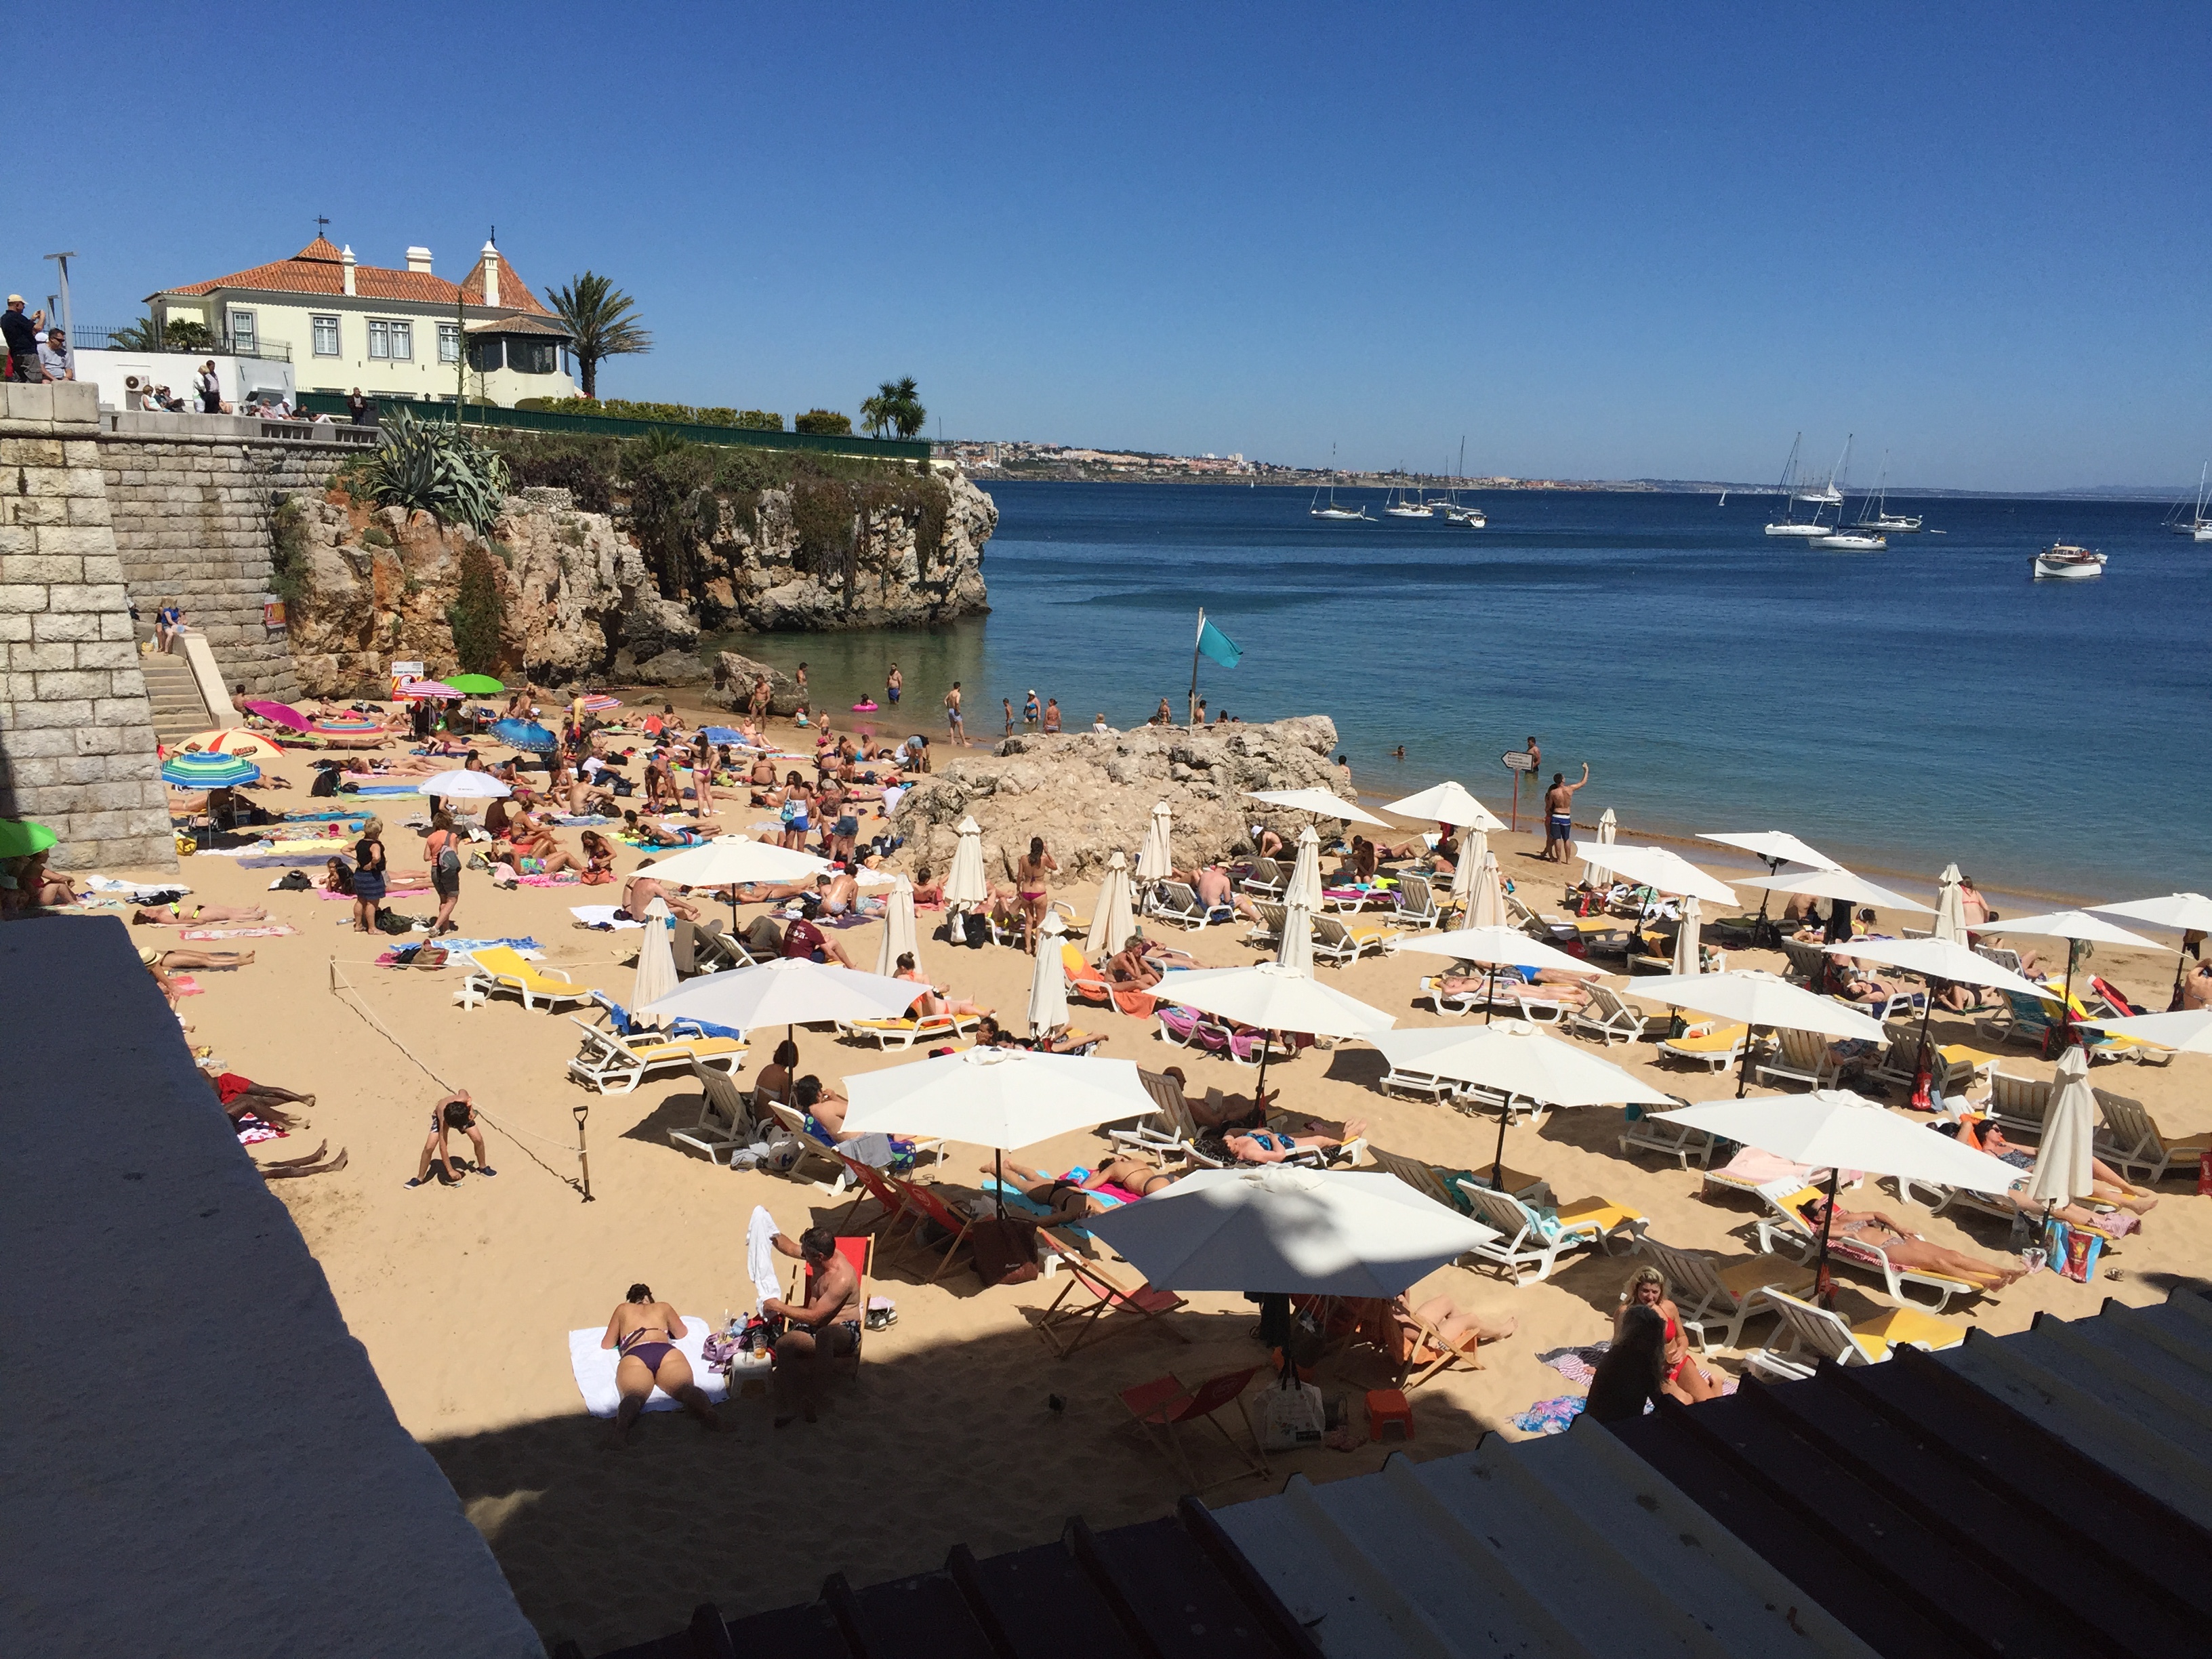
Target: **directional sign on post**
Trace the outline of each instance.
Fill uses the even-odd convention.
[[[1513,797],[1511,810],[1511,830],[1517,834],[1517,811],[1519,776],[1524,773],[1532,772],[1537,764],[1535,757],[1525,750],[1506,751],[1501,757],[1505,767],[1514,774]]]

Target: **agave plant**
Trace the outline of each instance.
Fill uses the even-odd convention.
[[[427,510],[442,522],[464,524],[479,534],[486,532],[499,512],[510,484],[505,459],[455,427],[422,422],[404,408],[393,410],[384,423],[380,448],[363,480],[369,494],[378,503]]]

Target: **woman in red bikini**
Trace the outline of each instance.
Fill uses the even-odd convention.
[[[615,1443],[623,1443],[657,1384],[711,1431],[723,1427],[705,1394],[696,1385],[688,1360],[675,1343],[689,1332],[684,1322],[670,1304],[655,1299],[647,1284],[630,1285],[625,1300],[612,1314],[600,1347],[619,1352],[616,1379],[621,1397],[612,1431]]]
[[[1718,1396],[1722,1393],[1721,1378],[1703,1370],[1692,1357],[1682,1328],[1678,1310],[1669,1296],[1664,1277],[1655,1267],[1646,1266],[1634,1272],[1624,1287],[1614,1316],[1614,1340],[1618,1341],[1629,1310],[1640,1305],[1654,1308],[1665,1322],[1666,1393],[1685,1404]]]

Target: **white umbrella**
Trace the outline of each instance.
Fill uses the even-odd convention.
[[[1310,980],[1314,976],[1310,913],[1299,895],[1293,893],[1285,904],[1282,930],[1276,963],[1279,966],[1298,973]]]
[[[1637,884],[1649,886],[1663,894],[1692,895],[1718,904],[1730,905],[1737,902],[1734,890],[1672,851],[1661,847],[1615,844],[1603,849],[1602,862],[1614,874]],[[1577,845],[1573,855],[1584,855],[1590,844]],[[1600,855],[1591,853],[1588,861],[1595,861]]]
[[[959,837],[944,890],[948,910],[953,913],[979,908],[988,903],[988,889],[984,872],[980,826],[970,815],[963,817],[957,828]]]
[[[2158,927],[2212,934],[2212,898],[2192,892],[2179,892],[2158,897],[2092,907],[2095,911]],[[2185,971],[2186,951],[2177,957],[2176,975],[2178,981]]]
[[[1066,924],[1059,911],[1050,911],[1042,923],[1036,951],[1027,1012],[1027,1024],[1030,1036],[1036,1036],[1064,1028],[1069,1024],[1066,977],[1060,949]]]
[[[1295,899],[1304,905],[1310,915],[1320,909],[1324,894],[1319,872],[1319,836],[1310,824],[1301,829],[1297,840],[1297,849],[1285,896],[1286,903]]]
[[[1486,850],[1473,880],[1470,907],[1463,921],[1468,927],[1505,927],[1506,915],[1498,861],[1494,854]]]
[[[2116,1036],[2130,1037],[2179,1052],[2212,1053],[2212,1009],[2194,1009],[2085,1022],[2089,1027]]]
[[[2043,988],[1984,957],[1963,943],[1931,936],[1922,939],[1856,939],[1826,947],[1827,954],[1901,968],[1929,979],[1984,987],[2047,999]],[[1925,998],[1920,1029],[1914,1104],[1928,1108],[1927,1079],[1930,1073],[1926,1037],[1935,1001],[1932,993]]]
[[[2081,910],[2067,910],[2022,917],[2004,917],[2002,925],[2005,933],[2064,939],[2069,945],[2060,1019],[2061,1027],[2071,1024],[2073,1003],[2071,993],[2075,945],[2085,941],[2158,950],[2154,942]]]
[[[1470,829],[1486,832],[1505,828],[1505,824],[1457,781],[1449,781],[1388,804],[1382,810],[1416,820],[1446,824],[1464,830]]]
[[[1796,864],[1813,867],[1833,867],[1836,862],[1789,832],[1766,830],[1753,832],[1700,832],[1699,838],[1752,853],[1770,865],[1770,871],[1784,864]]]
[[[1669,975],[1632,981],[1626,989],[1630,995],[1718,1017],[1750,1026],[1802,1030],[1831,1036],[1881,1042],[1886,1036],[1882,1026],[1866,1014],[1760,970],[1733,969],[1724,973]],[[1747,1040],[1739,1079],[1738,1097],[1742,1096],[1748,1073],[1752,1044]]]
[[[1458,858],[1454,867],[1451,896],[1463,923],[1470,915],[1476,881],[1490,853],[1486,832],[1471,827],[1462,833]]]
[[[419,787],[420,793],[428,796],[441,796],[450,799],[495,799],[510,797],[512,791],[507,785],[486,773],[458,769],[434,775],[423,780]]]
[[[1437,956],[1492,966],[1508,964],[1537,969],[1548,967],[1578,973],[1589,972],[1589,963],[1515,928],[1497,925],[1471,926],[1448,933],[1409,935],[1396,942],[1397,951]],[[1486,1003],[1486,1022],[1494,1010],[1495,974],[1490,976]]]
[[[1595,841],[1598,846],[1609,846],[1616,842],[1618,823],[1615,810],[1608,806],[1601,816]],[[1608,867],[1593,863],[1585,862],[1585,880],[1594,885],[1610,883],[1612,873]]]
[[[1170,854],[1171,811],[1166,802],[1156,802],[1139,853],[1135,872],[1138,881],[1147,884],[1170,879],[1174,867]]]
[[[1640,1081],[1618,1066],[1590,1052],[1543,1035],[1528,1021],[1510,1019],[1486,1026],[1407,1029],[1368,1033],[1366,1038],[1396,1066],[1476,1085],[1501,1095],[1499,1130],[1493,1163],[1493,1185],[1501,1178],[1503,1146],[1513,1097],[1522,1097],[1559,1107],[1636,1103],[1669,1105],[1675,1097]]]
[[[2094,1194],[2094,1139],[2097,1105],[2087,1077],[2087,1054],[2079,1048],[2069,1048],[2059,1059],[2043,1127],[2041,1142],[2024,1194],[2028,1200],[2045,1203],[2047,1211]]]
[[[1796,1163],[1829,1170],[1816,1284],[1826,1287],[1828,1239],[1838,1170],[1848,1168],[1995,1194],[2006,1193],[2019,1173],[2013,1166],[1936,1133],[1926,1122],[1908,1121],[1849,1091],[1826,1090],[1803,1096],[1711,1103],[1659,1113],[1655,1115],[1748,1146]]]
[[[1094,914],[1085,946],[1088,954],[1119,952],[1136,929],[1126,856],[1117,849],[1109,855],[1108,872],[1094,905]]]
[[[829,861],[796,850],[740,835],[719,838],[655,860],[653,877],[663,883],[696,888],[714,888],[752,883],[781,883],[806,879],[829,871]]]
[[[1964,914],[1961,873],[1954,862],[1947,864],[1939,878],[1938,900],[1931,930],[1933,936],[1966,947],[1971,944]]]
[[[790,1025],[830,1020],[890,1018],[902,1015],[925,988],[915,982],[855,971],[803,958],[781,958],[766,963],[694,978],[637,1012],[641,1013],[680,1017],[744,1030],[780,1024]]]
[[[675,991],[679,982],[671,941],[670,912],[665,902],[656,895],[646,909],[632,994],[631,1007],[641,1010]],[[669,1023],[666,1016],[638,1016],[639,1023],[665,1027]]]
[[[1700,901],[1693,895],[1684,899],[1683,914],[1676,936],[1674,964],[1675,975],[1694,976],[1702,973],[1700,949],[1701,917]]]
[[[1178,1291],[1326,1295],[1379,1298],[1394,1297],[1497,1233],[1386,1175],[1277,1165],[1194,1172],[1141,1202],[1123,1206],[1085,1224],[1158,1287]]]
[[[886,902],[876,973],[882,977],[895,977],[901,954],[915,954],[918,964],[917,927],[911,882],[900,875]]]
[[[1389,828],[1387,822],[1323,788],[1310,788],[1244,793],[1248,798],[1289,810],[1302,811],[1342,821]]]
[[[1246,967],[1180,972],[1155,989],[1164,1000],[1199,1010],[1264,1032],[1281,1031],[1348,1037],[1393,1026],[1395,1018],[1295,970],[1272,962]],[[1263,1091],[1268,1050],[1263,1044],[1256,1096]]]
[[[1932,915],[1931,908],[1867,880],[1841,866],[1806,870],[1788,870],[1764,879],[1753,878],[1754,883],[1771,892],[1823,897],[1848,903]]]

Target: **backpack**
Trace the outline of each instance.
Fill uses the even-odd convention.
[[[456,840],[451,832],[447,832],[447,840],[437,855],[435,868],[438,875],[444,878],[457,877],[461,870],[461,861]]]
[[[376,911],[375,924],[379,931],[387,934],[398,935],[411,933],[415,929],[413,919],[398,915],[387,908],[380,908]]]
[[[988,918],[980,913],[969,912],[959,918],[965,942],[970,947],[980,948],[988,944],[990,938]]]
[[[274,885],[270,890],[295,891],[313,890],[314,884],[301,870],[294,869],[287,872]]]
[[[334,798],[337,790],[337,775],[334,770],[324,769],[319,771],[311,787],[310,797]]]

